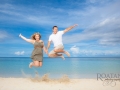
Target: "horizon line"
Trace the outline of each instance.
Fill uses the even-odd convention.
[[[108,56],[110,57],[64,57],[67,58],[120,58],[120,57],[114,57],[110,56],[112,57]],[[29,57],[0,57],[1,58],[31,58]],[[49,57],[42,57],[45,58],[51,58]],[[57,58],[57,57],[56,56],[56,58]],[[59,57],[58,56],[58,58],[59,58]]]

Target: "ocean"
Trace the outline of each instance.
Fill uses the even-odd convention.
[[[120,58],[96,58],[98,57],[91,58],[93,57],[87,58],[89,57],[83,58],[78,58],[80,57],[72,58],[66,58],[66,60],[62,60],[61,58],[52,58],[44,57],[43,62],[43,66],[38,68],[35,67],[29,68],[29,64],[32,60],[28,57],[0,57],[0,77],[5,77],[5,78],[9,77],[22,78],[31,77],[35,77],[36,73],[37,73],[41,76],[45,75],[43,74],[48,74],[50,78],[58,78],[64,76],[62,75],[66,75],[70,78],[76,79],[81,78],[96,78],[98,73],[103,74],[101,73],[109,74],[111,73],[116,74],[120,74]]]

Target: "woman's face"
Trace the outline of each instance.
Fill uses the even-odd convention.
[[[36,40],[40,40],[40,38],[38,34],[36,36],[35,34],[35,38]]]

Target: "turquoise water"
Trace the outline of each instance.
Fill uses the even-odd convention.
[[[73,78],[96,78],[98,72],[99,73],[120,73],[120,58],[66,58],[66,60],[62,60],[61,58],[44,58],[43,65],[41,68],[37,68],[33,67],[34,68],[29,68],[28,66],[31,61],[31,59],[29,58],[14,58],[8,57],[10,58],[0,58],[0,77],[23,77],[30,76],[34,77],[35,76],[35,72],[38,72],[40,76],[44,75],[45,74],[49,74],[49,77],[53,78],[57,78],[62,76],[64,75],[68,75],[68,77]]]

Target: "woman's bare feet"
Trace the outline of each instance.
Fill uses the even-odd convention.
[[[32,61],[29,65],[29,68],[32,68],[33,63]]]

